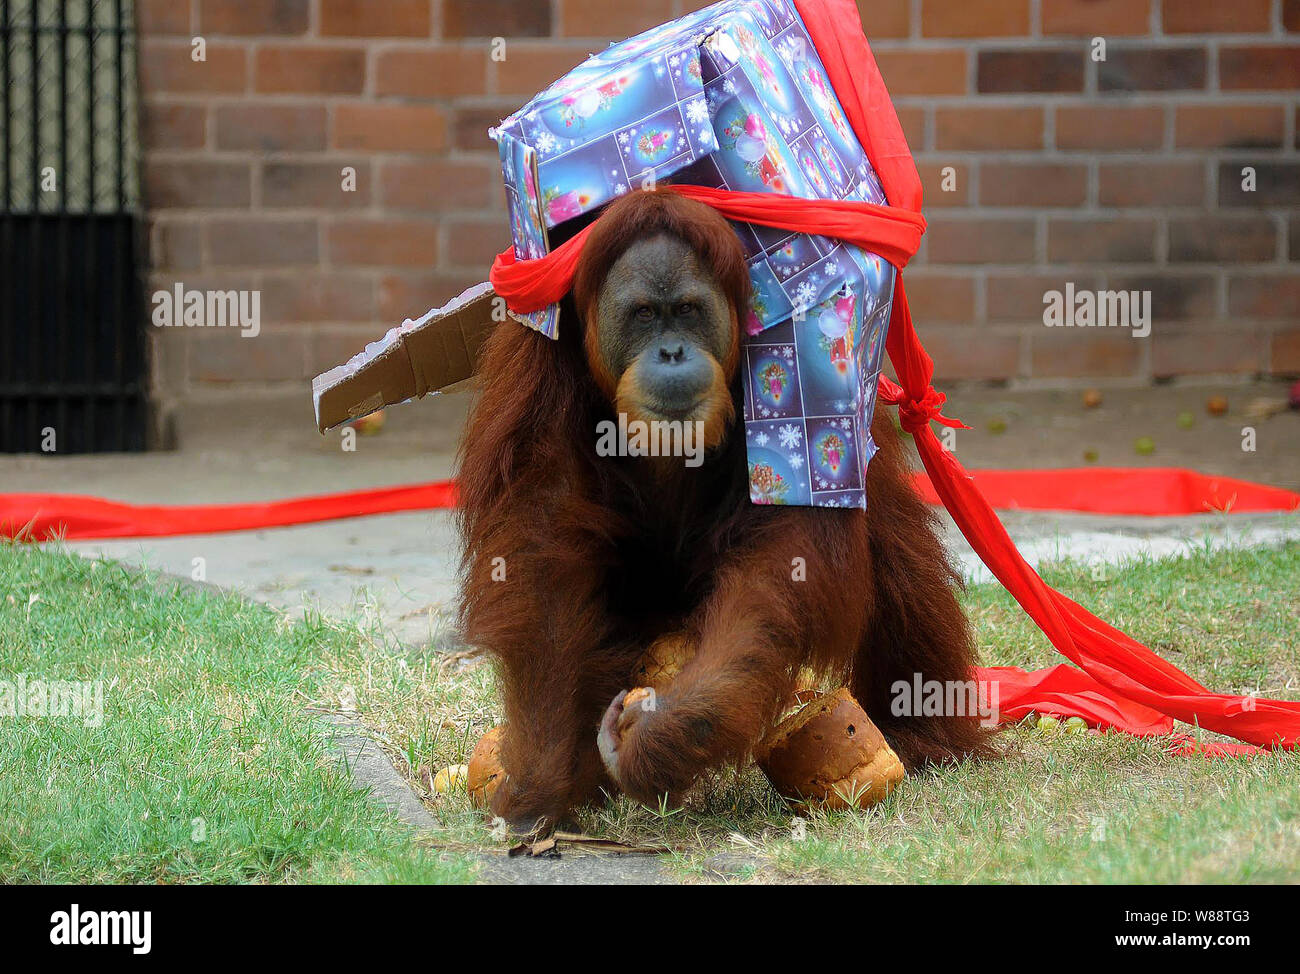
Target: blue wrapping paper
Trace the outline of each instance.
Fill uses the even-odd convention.
[[[549,231],[632,190],[667,181],[823,199],[849,199],[887,205],[883,190],[845,116],[796,10],[785,0],[727,0],[612,46],[563,77],[492,131],[500,151],[516,253],[521,260],[549,253]],[[865,470],[876,448],[869,432],[894,286],[894,269],[878,256],[829,238],[732,222],[747,254],[753,287],[751,307],[742,326],[745,431],[752,503],[865,508]],[[524,317],[525,324],[555,338],[560,310],[555,306]]]

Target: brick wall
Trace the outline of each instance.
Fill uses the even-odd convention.
[[[1063,380],[1086,376],[1132,381],[1190,373],[1300,373],[1300,0],[859,0],[863,18],[924,178],[930,231],[908,281],[921,331],[945,378]],[[137,0],[141,43],[142,134],[152,289],[174,287],[261,290],[263,327],[256,340],[218,329],[154,329],[158,379],[165,395],[180,396],[214,384],[297,382],[337,363],[392,323],[427,309],[481,278],[507,236],[499,169],[485,130],[594,49],[705,4],[693,0]],[[1151,337],[1137,341],[1122,330],[1056,330],[1042,326],[1043,294],[1068,282],[1078,287],[1150,290],[1154,307]],[[1244,166],[1255,170],[1255,192],[1240,190]],[[1106,39],[1106,60],[1091,59],[1094,37]],[[355,191],[342,190],[342,168],[355,169]],[[206,44],[206,61],[191,58],[196,36]],[[505,38],[505,60],[493,60],[491,43]]]

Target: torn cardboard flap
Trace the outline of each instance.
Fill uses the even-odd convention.
[[[318,428],[322,432],[390,405],[449,390],[474,377],[480,345],[497,322],[495,292],[487,281],[468,289],[447,304],[392,329],[347,362],[313,378],[313,397]]]

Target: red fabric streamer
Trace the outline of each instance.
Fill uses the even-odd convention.
[[[1267,700],[1211,692],[1156,654],[1046,585],[1020,555],[997,516],[953,455],[943,450],[928,421],[938,417],[942,399],[932,391],[933,364],[916,334],[900,280],[891,316],[886,346],[901,386],[900,415],[907,418],[919,454],[936,493],[976,553],[1048,637],[1057,650],[1094,680],[1111,704],[1131,715],[1133,704],[1265,748],[1295,746],[1300,739],[1300,702]],[[898,207],[920,199],[919,179],[909,157],[905,166],[897,148],[901,135],[892,106],[861,28],[859,11],[853,0],[794,0],[853,127],[878,169],[887,197]],[[878,161],[873,152],[887,153]]]
[[[31,541],[156,537],[229,532],[277,527],[378,514],[454,507],[455,490],[451,480],[431,483],[380,488],[259,503],[209,505],[135,505],[86,496],[43,494],[0,494],[0,537]]]
[[[977,489],[996,510],[1044,510],[1114,515],[1167,516],[1213,513],[1245,513],[1300,510],[1300,493],[1232,478],[1212,476],[1181,468],[1122,468],[1090,467],[1034,470],[980,470],[967,472]],[[942,503],[927,475],[917,474],[916,487],[928,503],[936,505]]]
[[[204,505],[138,505],[85,496],[52,494],[0,494],[0,537],[36,541],[60,538],[71,540],[154,537],[255,530],[354,517],[420,510],[445,509],[455,507],[455,488],[451,480],[422,484],[386,487],[260,503]],[[982,470],[969,473],[975,487],[994,508],[1153,516],[1193,515],[1207,512],[1288,511],[1300,509],[1300,493],[1228,478],[1209,477],[1186,469],[1086,468],[1057,470]],[[915,472],[915,488],[929,504],[942,503],[925,471]]]

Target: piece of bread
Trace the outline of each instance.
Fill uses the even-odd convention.
[[[904,769],[898,757],[870,719],[845,688],[818,697],[781,723],[768,737],[756,755],[759,766],[779,793],[788,799],[830,809],[865,808],[882,801],[903,778]]]
[[[639,661],[632,677],[632,686],[637,687],[649,687],[661,692],[678,675],[695,654],[696,646],[685,634],[678,632],[662,636],[649,647]]]
[[[469,796],[473,804],[481,807],[486,806],[505,775],[500,760],[501,741],[506,727],[502,724],[494,727],[485,733],[475,746],[467,766],[466,785]]]

